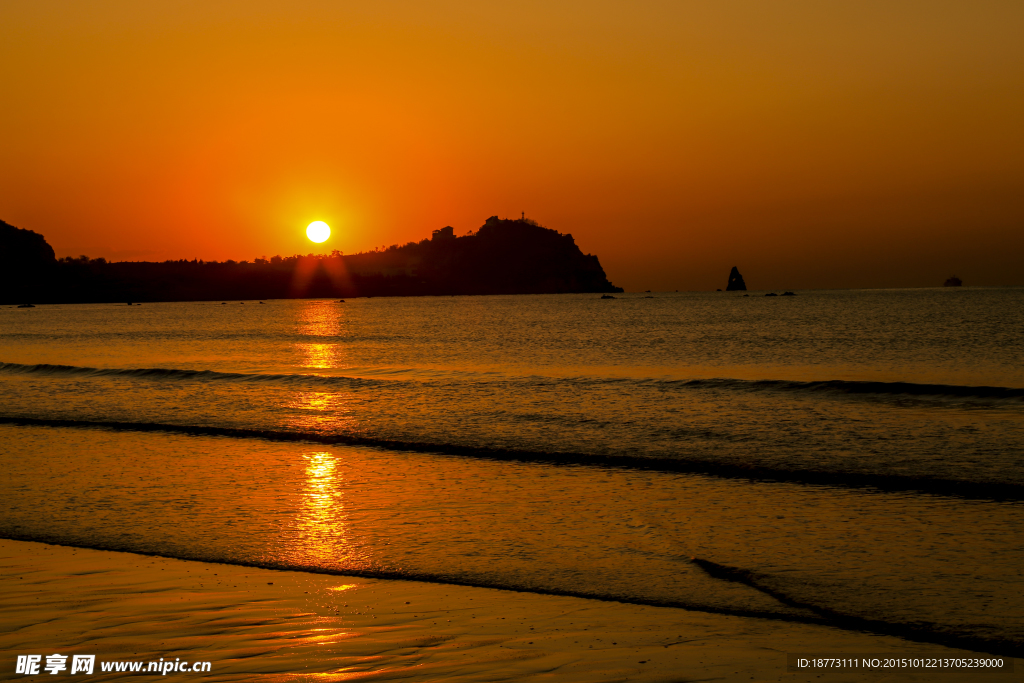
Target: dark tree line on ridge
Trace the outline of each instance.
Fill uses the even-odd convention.
[[[571,235],[563,235],[527,219],[506,220],[491,216],[477,232],[457,238],[451,226],[434,231],[430,239],[352,255],[314,255],[240,261],[109,262],[102,258],[70,257],[58,259],[42,235],[0,222],[0,304],[229,300],[254,300],[275,298],[605,292],[623,291],[609,282],[596,256],[582,254]]]

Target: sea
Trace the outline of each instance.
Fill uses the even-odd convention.
[[[965,288],[801,291],[792,296],[731,292],[527,295],[66,305],[0,309],[0,537],[230,564],[500,588],[833,626],[997,654],[1024,656],[1024,288]]]

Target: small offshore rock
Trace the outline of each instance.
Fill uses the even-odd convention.
[[[733,266],[730,272],[728,281],[726,291],[746,291],[747,287],[744,280],[737,267]]]

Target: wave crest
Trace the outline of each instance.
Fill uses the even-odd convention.
[[[372,386],[407,381],[425,382],[438,381],[470,381],[475,383],[508,382],[542,385],[565,383],[579,385],[617,384],[654,385],[671,390],[718,390],[723,391],[809,393],[891,398],[978,400],[988,402],[1024,403],[1024,388],[920,383],[899,381],[831,380],[803,381],[771,379],[753,380],[729,378],[697,379],[607,378],[581,376],[565,378],[554,377],[501,375],[494,373],[452,372],[446,377],[436,374],[416,376],[391,370],[393,378],[271,373],[246,373],[165,368],[100,368],[47,364],[25,364],[0,362],[0,373],[40,376],[118,378],[170,381],[196,381],[238,383],[261,383],[334,387]]]
[[[270,383],[345,387],[375,385],[395,381],[387,380],[349,377],[345,376],[326,376],[303,374],[238,373],[209,370],[188,370],[165,368],[137,368],[133,369],[84,367],[63,365],[0,363],[0,373],[40,376],[72,377],[124,378],[176,381],[194,381],[250,383]]]
[[[210,436],[288,442],[305,442],[330,445],[367,446],[399,451],[432,453],[506,461],[537,462],[560,466],[582,465],[707,475],[730,479],[779,482],[896,492],[921,492],[968,499],[1024,501],[1024,484],[960,480],[937,477],[811,469],[801,469],[751,464],[739,464],[689,457],[656,457],[637,455],[607,455],[561,451],[541,451],[465,445],[454,443],[404,441],[367,435],[317,433],[313,432],[164,423],[39,418],[33,417],[0,415],[0,424],[74,428],[92,428],[146,432],[163,432],[197,436]]]

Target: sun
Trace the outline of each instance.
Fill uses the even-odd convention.
[[[314,221],[307,226],[306,231],[307,237],[312,241],[316,243],[323,243],[330,237],[331,231],[330,227],[323,221]]]

